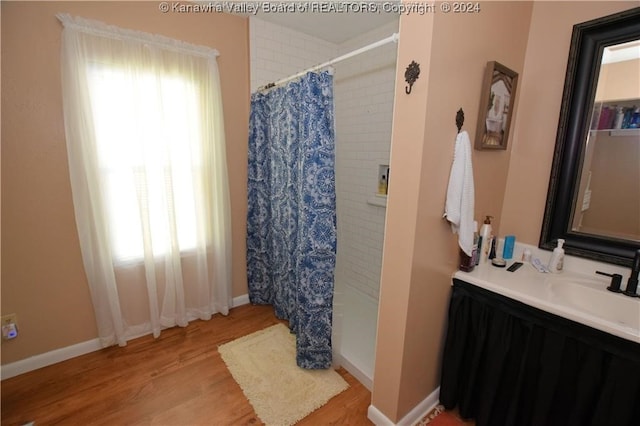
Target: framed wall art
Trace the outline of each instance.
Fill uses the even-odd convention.
[[[516,72],[495,61],[489,61],[487,65],[484,78],[480,103],[480,108],[475,143],[475,149],[480,150],[505,150],[507,146],[518,77]]]

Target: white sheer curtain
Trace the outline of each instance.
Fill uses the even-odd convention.
[[[65,127],[73,201],[83,260],[89,284],[102,345],[125,344],[128,339],[151,332],[157,337],[164,327],[185,326],[192,319],[208,319],[215,313],[227,314],[231,303],[231,242],[230,209],[221,96],[215,50],[149,34],[117,28],[60,13],[59,18],[64,26],[62,37],[62,81]]]

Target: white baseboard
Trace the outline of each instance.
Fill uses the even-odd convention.
[[[0,372],[2,380],[6,379],[31,371],[41,368],[79,356],[102,349],[99,338],[83,342],[37,355],[21,360],[1,366]]]
[[[6,379],[41,368],[60,362],[102,349],[99,338],[94,339],[51,351],[4,365],[0,366],[0,380]],[[233,298],[231,308],[249,304],[249,298],[247,294]]]
[[[417,423],[426,415],[438,405],[439,401],[439,387],[435,389],[435,390],[416,406],[397,423],[394,423],[389,419],[379,410],[371,404],[368,409],[368,419],[372,421],[377,426],[411,426]]]
[[[232,298],[232,308],[248,304],[250,303],[249,297],[248,293],[243,295]]]
[[[390,420],[379,410],[375,406],[371,405],[368,408],[367,415],[368,419],[372,422],[377,426],[392,426],[395,424]]]
[[[357,367],[346,358],[342,355],[338,355],[336,362],[346,370],[368,389],[371,393],[373,386],[373,379],[368,375]]]

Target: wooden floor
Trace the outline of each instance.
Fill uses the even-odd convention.
[[[165,330],[157,340],[147,336],[129,342],[126,347],[112,347],[2,381],[1,386],[1,425],[21,425],[33,421],[36,426],[56,424],[75,425],[80,424],[125,425],[263,425],[228,370],[216,349],[220,345],[277,323],[272,307],[245,305],[232,310],[227,317],[216,315],[211,321],[193,321],[188,327]],[[301,421],[299,425],[372,425],[367,418],[367,409],[370,403],[370,392],[346,371],[337,370],[349,384],[349,388]]]

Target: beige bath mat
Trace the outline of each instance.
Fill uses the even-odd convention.
[[[348,388],[346,381],[335,370],[306,370],[298,367],[295,360],[296,352],[295,337],[284,324],[278,324],[220,346],[219,351],[230,372],[252,405],[258,417],[267,425],[279,426],[292,425],[326,403],[329,399]]]

